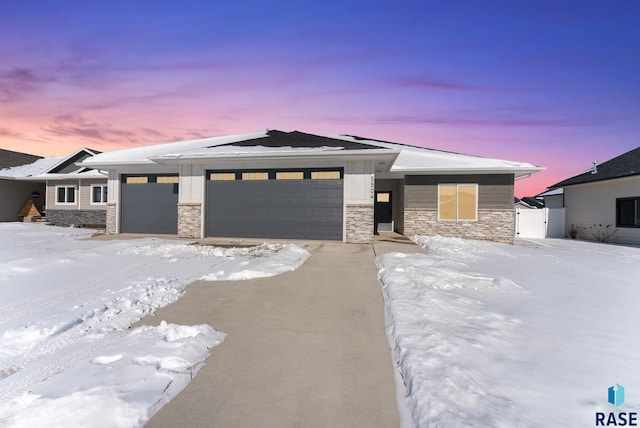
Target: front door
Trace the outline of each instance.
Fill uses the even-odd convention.
[[[392,193],[388,191],[383,192],[375,192],[374,215],[374,233],[376,234],[380,231],[393,231],[392,214]]]

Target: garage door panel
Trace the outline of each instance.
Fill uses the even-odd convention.
[[[178,198],[175,184],[150,183],[144,184],[131,184],[123,183],[121,190],[121,233],[143,233],[176,234],[177,230],[178,214],[177,210]]]
[[[298,239],[317,239],[342,240],[343,204],[343,180],[280,180],[246,181],[236,181],[207,181],[207,207],[206,232],[207,236]]]

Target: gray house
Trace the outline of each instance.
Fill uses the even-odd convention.
[[[513,178],[534,173],[543,169],[531,164],[472,156],[346,135],[329,136],[271,130],[262,132],[184,141],[113,151],[86,158],[80,166],[108,171],[107,233],[163,233],[192,238],[212,237],[310,239],[333,240],[356,243],[371,242],[376,231],[391,230],[408,235],[420,234],[453,236],[511,243],[514,235]]]
[[[46,187],[45,198],[44,196],[46,218],[47,222],[62,226],[76,225],[81,226],[89,225],[96,226],[104,226],[106,222],[107,184],[107,174],[87,167],[78,166],[77,164],[101,152],[86,148],[81,148],[64,158],[59,158],[57,162],[38,174],[23,178],[26,181],[44,183]]]
[[[0,221],[16,221],[20,218],[18,214],[28,200],[32,199],[38,211],[42,210],[43,199],[40,196],[45,194],[45,188],[44,184],[24,182],[20,181],[21,176],[28,174],[23,166],[32,164],[43,157],[8,150],[0,149]]]
[[[618,243],[640,245],[640,147],[639,147],[594,167],[590,170],[550,186],[550,189],[563,189],[563,201],[566,212],[566,224],[577,229],[579,239],[593,240],[600,229],[608,227],[609,231],[615,229],[615,234],[608,239]]]

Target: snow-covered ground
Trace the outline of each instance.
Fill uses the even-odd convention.
[[[129,330],[133,323],[180,298],[188,284],[195,280],[247,279],[274,275],[297,268],[310,256],[307,251],[294,245],[266,244],[251,248],[218,248],[157,239],[110,241],[86,240],[93,231],[19,223],[0,223],[0,426],[127,427],[142,425],[162,406],[186,386],[202,365],[213,347],[221,343],[226,335],[207,325],[181,326],[163,323],[157,327],[145,326]]]
[[[636,248],[567,240],[541,240],[538,247],[514,246],[441,237],[417,237],[417,242],[428,250],[428,254],[391,253],[378,258],[379,276],[383,285],[388,336],[408,390],[406,400],[416,427],[560,427],[595,426],[595,412],[637,412],[640,402],[640,248]],[[607,402],[607,389],[617,383],[626,387],[626,403],[617,408]]]

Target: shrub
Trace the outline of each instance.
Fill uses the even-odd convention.
[[[579,226],[577,226],[573,224],[571,224],[568,229],[567,231],[567,235],[572,239],[576,239],[579,231]]]
[[[605,227],[601,224],[594,224],[591,226],[589,226],[589,230],[594,239],[600,242],[606,242],[610,240],[617,231],[618,230],[614,228],[608,223]]]

